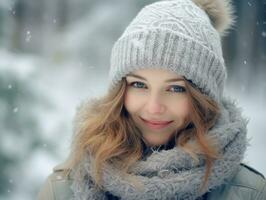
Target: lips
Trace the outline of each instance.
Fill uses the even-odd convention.
[[[158,121],[152,120],[148,120],[141,118],[143,121],[154,124],[167,124],[171,122],[172,121]]]
[[[141,118],[141,119],[144,123],[145,125],[152,129],[159,129],[164,128],[170,124],[170,123],[174,121],[161,121],[149,120]]]

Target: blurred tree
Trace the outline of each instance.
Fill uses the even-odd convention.
[[[22,79],[15,73],[10,70],[3,70],[0,65],[0,128],[1,132],[0,137],[0,192],[1,196],[9,194],[15,187],[21,187],[21,181],[18,185],[20,178],[19,173],[22,169],[22,165],[30,158],[32,152],[33,152],[38,148],[42,148],[44,144],[52,148],[47,149],[51,154],[55,154],[55,146],[50,144],[52,143],[43,138],[41,134],[43,130],[40,129],[40,125],[41,121],[36,117],[36,110],[41,106],[49,106],[45,98],[38,96],[33,86],[29,85],[28,80]]]

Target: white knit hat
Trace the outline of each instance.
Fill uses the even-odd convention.
[[[220,102],[222,95],[227,74],[222,53],[221,38],[231,26],[234,22],[232,7],[229,1],[223,0],[166,0],[164,1],[159,1],[144,7],[131,22],[122,35],[114,44],[111,55],[111,66],[109,74],[110,87],[114,87],[126,74],[135,70],[146,68],[166,69],[178,74],[193,82],[202,92],[218,102]]]

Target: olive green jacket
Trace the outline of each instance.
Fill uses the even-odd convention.
[[[231,181],[211,191],[205,196],[207,200],[266,200],[266,181],[262,174],[261,174],[254,169],[246,165],[242,164],[238,172],[232,179]],[[73,194],[70,187],[72,183],[71,175],[65,176],[63,172],[65,168],[64,169],[64,165],[59,165],[54,168],[53,173],[49,176],[39,192],[37,199],[40,200],[68,200],[73,199]]]

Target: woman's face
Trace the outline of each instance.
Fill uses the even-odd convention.
[[[185,83],[182,77],[168,71],[161,69],[141,69],[128,74],[126,77],[127,85],[124,102],[125,107],[128,112],[137,126],[141,131],[145,143],[149,146],[158,146],[166,143],[171,139],[173,135],[186,125],[189,121],[189,107],[188,98],[185,87]]]

